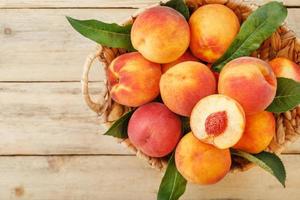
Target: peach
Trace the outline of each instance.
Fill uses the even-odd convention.
[[[278,77],[282,77],[292,79],[298,82],[300,82],[300,66],[295,63],[287,58],[279,57],[270,61],[269,63],[271,66],[277,78]]]
[[[179,143],[176,149],[175,156],[175,161],[177,169],[184,178],[193,183],[205,185],[209,184],[213,184],[219,181],[229,172],[231,165],[231,158],[230,154],[229,149],[219,149],[211,145],[204,143],[199,140],[190,132],[183,137]]]
[[[247,57],[241,57],[227,63],[220,73],[218,85],[218,90],[220,94],[223,94],[231,97],[238,101],[243,107],[246,114],[254,114],[262,111],[266,109],[270,105],[273,100],[275,96],[277,85],[277,81],[274,73],[271,68],[269,64],[257,58]]]
[[[190,39],[190,31],[188,23],[185,19],[180,13],[173,9],[168,7],[162,6],[157,6],[148,9],[139,15],[134,22],[132,27],[131,34],[131,40],[134,48],[138,50],[145,58],[153,62],[160,63],[169,63],[174,61],[180,57],[187,49],[189,45]]]
[[[204,97],[216,93],[216,82],[213,74],[207,66],[198,62],[192,61],[186,61],[176,65],[163,74],[160,81],[160,90],[162,99],[165,105],[172,111],[180,115],[186,116],[190,116],[192,110],[195,105],[198,101]]]
[[[183,55],[176,60],[170,63],[164,64],[162,64],[162,73],[164,73],[169,69],[177,64],[178,64],[185,61],[198,61],[198,59],[192,55],[189,51],[186,51]]]
[[[217,94],[206,97],[200,100],[193,109],[190,120],[190,126],[192,131],[196,138],[206,143],[214,145],[218,148],[223,149],[229,148],[235,145],[241,138],[245,128],[245,114],[242,107],[238,102],[231,98],[224,95]]]
[[[249,153],[251,153],[256,154],[261,152],[267,148],[275,134],[275,119],[272,113],[270,112],[265,111],[252,115],[250,115],[246,116],[246,125],[244,133],[242,137],[239,141],[234,147],[234,148],[245,151]]]
[[[127,53],[120,56],[113,60],[111,64],[109,65],[107,73],[108,77],[108,83],[111,96],[117,103],[128,106],[133,107],[137,107],[143,104],[147,103],[156,98],[159,94],[159,82],[161,75],[161,67],[158,63],[153,63],[145,59],[140,53],[135,52],[133,53]]]
[[[153,157],[162,157],[167,155],[172,152],[175,148],[178,142],[181,137],[181,123],[180,119],[177,115],[173,113],[164,105],[162,103],[152,102],[153,103],[146,104],[138,108],[133,114],[129,121],[128,128],[128,136],[133,145],[147,155]]]
[[[215,62],[218,59],[224,54],[234,39],[238,32],[240,27],[239,21],[237,17],[233,11],[227,7],[223,5],[219,4],[210,4],[201,7],[196,10],[189,19],[189,23],[191,32],[191,37],[190,48],[193,54],[197,57],[204,61],[211,63]]]

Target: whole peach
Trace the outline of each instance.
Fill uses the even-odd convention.
[[[178,116],[170,111],[165,105],[155,102],[150,103],[140,107],[135,111],[129,121],[128,128],[128,136],[133,145],[147,155],[153,157],[162,157],[167,155],[172,152],[175,148],[178,142],[181,137],[181,122]]]
[[[227,7],[223,5],[219,4],[210,4],[202,6],[195,11],[190,18],[189,21],[191,32],[191,37],[190,48],[193,54],[197,57],[204,61],[211,63],[215,62],[219,58],[223,55],[234,39],[238,32],[240,27],[239,21],[237,17],[233,11]]]
[[[160,90],[162,99],[166,106],[171,110],[176,113],[180,115],[186,116],[190,116],[192,110],[195,105],[198,101],[204,97],[216,93],[216,83],[215,78],[213,74],[207,66],[198,62],[192,61],[185,61],[174,66],[162,75],[160,82]]]
[[[230,154],[229,149],[219,149],[209,144],[204,143],[199,140],[190,132],[182,138],[178,145],[176,149],[175,156],[175,160],[176,166],[178,170],[184,178],[193,183],[205,185],[209,184],[213,184],[219,181],[229,172],[231,165],[231,158]]]
[[[218,90],[220,94],[226,95],[236,100],[241,104],[245,111],[246,115],[253,114],[260,112],[266,109],[270,105],[273,100],[275,96],[277,85],[277,81],[274,73],[271,68],[269,64],[257,58],[247,57],[241,57],[227,63],[220,73],[218,85]]]
[[[164,64],[162,64],[162,73],[164,73],[169,69],[177,64],[178,64],[185,61],[198,61],[198,59],[192,55],[189,51],[186,51],[183,55],[176,60],[170,63]]]
[[[280,57],[274,59],[269,62],[277,78],[278,77],[282,77],[292,79],[298,82],[300,82],[300,66],[295,63],[292,61],[286,58]]]
[[[247,152],[250,153],[256,154],[261,152],[267,148],[275,134],[275,119],[272,113],[270,112],[264,111],[257,114],[251,115],[246,116],[246,125],[245,130],[242,137],[239,141],[234,147],[234,148],[242,150]]]
[[[176,60],[178,58],[186,51],[189,45],[190,39],[190,32],[188,24],[184,17],[180,13],[173,9],[168,7],[162,6],[157,6],[146,10],[137,17],[133,24],[131,32],[131,40],[134,48],[138,50],[145,58],[153,62],[160,63],[169,63]]]
[[[120,56],[113,60],[109,66],[107,71],[109,88],[111,96],[117,103],[128,106],[132,107],[136,107],[144,104],[149,102],[154,99],[159,95],[159,82],[161,75],[161,67],[159,64],[153,63],[145,59],[140,53],[135,52],[133,53],[127,53]]]

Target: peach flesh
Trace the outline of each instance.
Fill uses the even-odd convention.
[[[216,112],[211,114],[206,118],[205,125],[205,129],[208,134],[211,135],[217,136],[224,132],[227,127],[227,120],[228,120],[227,116],[226,111],[219,111],[221,112]]]
[[[233,146],[239,141],[243,134],[245,127],[245,114],[240,104],[235,100],[227,96],[219,94],[215,94],[206,97],[202,99],[197,103],[193,109],[190,119],[190,126],[193,133],[198,139],[206,143],[211,144],[215,146],[220,149],[224,149],[229,148]]]

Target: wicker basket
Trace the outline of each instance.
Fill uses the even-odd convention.
[[[122,49],[111,48],[98,46],[97,51],[89,56],[86,61],[82,78],[82,90],[84,99],[90,109],[96,112],[103,120],[103,124],[108,128],[111,124],[125,113],[131,109],[116,103],[111,98],[108,91],[106,81],[104,81],[105,87],[105,91],[103,95],[103,101],[99,103],[92,100],[89,93],[88,84],[88,76],[92,63],[97,59],[103,64],[105,72],[112,60],[121,54],[126,53],[126,51]],[[300,43],[293,32],[291,31],[284,25],[279,28],[269,39],[265,41],[257,51],[252,54],[253,57],[257,57],[263,60],[267,61],[276,57],[286,57],[299,64],[300,60]],[[295,141],[300,134],[300,105],[298,107],[292,110],[276,116],[276,133],[272,141],[267,150],[279,154],[285,149],[287,145]],[[247,5],[244,1],[230,0],[187,0],[186,2],[188,6],[192,11],[205,4],[216,3],[225,5],[234,11],[242,23],[252,11],[258,7],[255,5]],[[148,162],[151,166],[160,170],[163,169],[167,162],[167,158],[153,158],[144,154],[132,145],[129,139],[119,140],[119,142],[130,148],[139,158],[142,158]],[[238,157],[233,157],[232,171],[243,171],[252,167],[254,165]],[[125,24],[132,23],[137,15],[146,9],[139,9],[135,15],[125,22]]]

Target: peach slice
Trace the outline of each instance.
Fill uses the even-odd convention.
[[[204,185],[213,184],[219,181],[229,172],[231,165],[231,158],[230,154],[229,149],[219,149],[209,144],[204,143],[199,140],[190,132],[183,137],[179,143],[176,149],[175,155],[175,159],[176,167],[183,177],[189,181],[198,184]]]
[[[229,97],[224,95],[217,94],[208,96],[200,100],[193,109],[191,116],[190,123],[191,129],[195,136],[202,141],[207,143],[212,144],[221,149],[225,149],[234,146],[241,138],[245,128],[245,114],[242,107],[238,102],[233,99]]]

